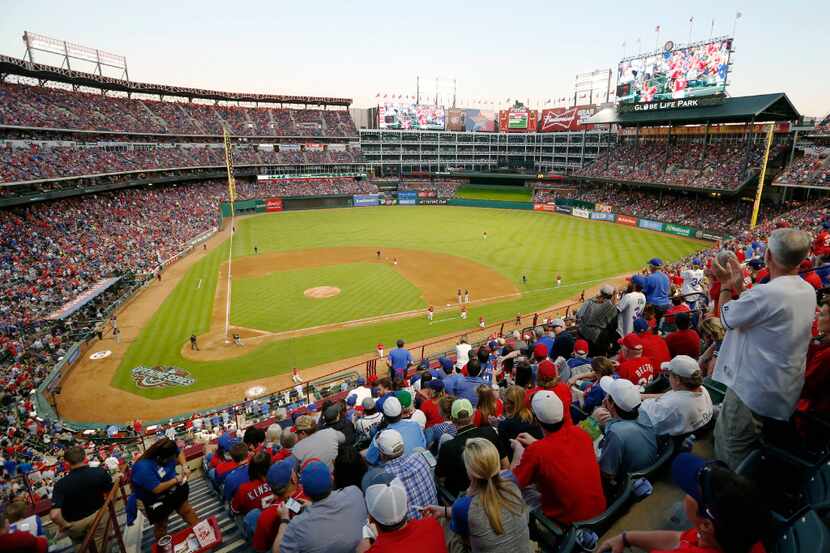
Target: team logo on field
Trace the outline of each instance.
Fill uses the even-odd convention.
[[[140,388],[158,388],[180,386],[190,386],[194,384],[196,380],[187,370],[172,366],[157,366],[153,367],[139,366],[132,369],[131,373],[135,384]]]
[[[92,360],[98,360],[103,359],[110,356],[112,354],[111,350],[101,350],[103,351],[98,351],[91,354],[89,357]]]

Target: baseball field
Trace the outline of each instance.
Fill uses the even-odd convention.
[[[651,256],[673,261],[702,247],[701,242],[634,228],[542,212],[442,206],[400,206],[319,210],[256,215],[237,219],[231,255],[230,332],[240,335],[241,345],[227,342],[224,332],[230,228],[216,234],[208,243],[165,271],[162,279],[140,293],[119,315],[120,343],[108,336],[91,348],[113,352],[101,360],[90,360],[88,351],[63,383],[59,401],[63,416],[77,420],[127,420],[137,412],[151,419],[240,400],[249,386],[259,383],[271,391],[290,384],[289,372],[296,366],[311,377],[371,354],[379,342],[391,347],[401,336],[411,343],[477,328],[481,316],[488,324],[552,306],[610,279],[639,270]],[[186,385],[138,387],[134,373],[135,368],[172,367],[187,375]],[[469,290],[468,318],[462,320],[456,291]],[[435,307],[434,320],[427,321],[427,307]],[[196,334],[198,350],[192,349],[189,338]]]

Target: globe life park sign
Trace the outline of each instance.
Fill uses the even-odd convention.
[[[647,112],[673,110],[681,109],[684,110],[718,105],[723,103],[724,97],[720,95],[704,97],[665,100],[650,102],[644,102],[625,104],[620,104],[617,108],[619,113],[638,112]]]

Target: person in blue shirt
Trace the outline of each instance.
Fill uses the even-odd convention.
[[[402,419],[403,407],[396,395],[390,395],[383,403],[382,411],[383,415],[382,429],[393,429],[399,432],[404,442],[404,456],[408,455],[418,448],[426,448],[426,439],[423,431],[417,422],[407,419]],[[376,443],[377,434],[366,451],[365,460],[371,465],[377,465],[381,462],[379,450]]]
[[[167,522],[171,512],[176,511],[188,525],[193,526],[198,522],[197,516],[188,500],[189,490],[187,479],[186,461],[183,454],[174,442],[165,437],[151,445],[133,466],[131,481],[134,493],[143,504],[147,518],[154,527],[154,533],[157,540],[167,533]],[[184,467],[181,475],[176,474],[176,461]]]
[[[478,400],[477,388],[481,385],[487,385],[486,381],[480,377],[481,369],[481,364],[477,357],[472,357],[467,364],[467,376],[458,378],[453,384],[453,395],[459,399],[468,399],[475,408],[477,406]],[[446,379],[445,381],[445,390],[446,388]]]
[[[405,341],[399,338],[396,343],[397,347],[389,352],[387,359],[387,365],[390,371],[390,379],[394,381],[395,379],[403,380],[409,368],[413,363],[411,353],[404,348]]]
[[[649,262],[649,267],[650,274],[646,275],[637,274],[632,276],[632,282],[641,286],[646,297],[646,303],[654,306],[655,308],[658,326],[664,313],[671,306],[671,302],[669,298],[670,292],[670,281],[668,276],[661,270],[663,263],[660,258],[652,258]]]
[[[248,449],[244,443],[237,443],[230,450],[231,459],[237,463],[237,467],[231,470],[224,476],[223,497],[226,502],[230,502],[237,489],[244,483],[249,481],[248,472],[248,461],[249,463]]]

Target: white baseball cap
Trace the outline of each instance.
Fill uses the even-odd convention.
[[[396,477],[388,483],[375,484],[368,487],[365,493],[365,499],[368,512],[379,524],[386,526],[393,526],[398,524],[406,518],[408,512],[407,495],[406,488],[400,479]]]
[[[691,357],[686,355],[677,355],[669,362],[665,362],[661,363],[661,369],[670,371],[672,373],[677,376],[686,377],[690,377],[701,370],[697,361]]]
[[[384,415],[391,418],[400,416],[402,412],[402,407],[400,402],[395,396],[391,396],[383,399],[383,411]]]
[[[424,430],[427,422],[426,416],[424,412],[420,409],[416,409],[410,417],[410,420],[417,422],[421,428],[421,430]]]
[[[536,417],[541,423],[548,424],[555,424],[561,422],[564,417],[564,407],[561,400],[554,392],[547,390],[542,390],[537,392],[533,395],[531,404],[532,410]]]
[[[397,457],[404,452],[404,443],[401,435],[397,430],[391,429],[385,429],[380,432],[376,440],[376,444],[381,453],[389,457]]]
[[[631,411],[640,405],[642,401],[638,387],[629,380],[622,378],[615,379],[609,376],[605,376],[600,379],[600,386],[602,390],[606,392],[617,406],[626,411]]]

